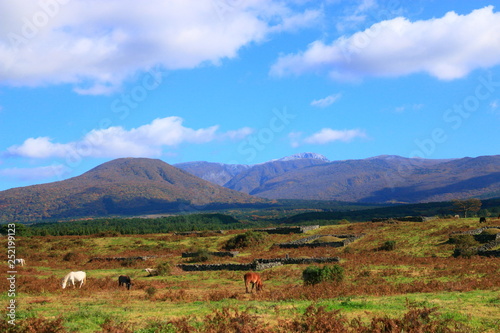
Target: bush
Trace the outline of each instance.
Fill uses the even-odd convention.
[[[321,268],[316,266],[312,266],[308,267],[304,270],[302,274],[303,280],[305,285],[314,285],[323,282],[341,282],[344,278],[344,270],[341,266],[337,265],[331,266],[325,266]]]
[[[172,265],[168,262],[164,262],[157,265],[159,266],[156,267],[157,273],[157,275],[161,276],[165,276],[170,274],[172,269]]]
[[[489,229],[484,229],[481,233],[481,235],[495,235],[499,233],[500,233],[500,229],[498,228],[487,228]]]
[[[156,287],[152,286],[151,286],[147,288],[146,287],[145,292],[148,298],[152,298],[157,292],[157,291]]]
[[[206,249],[199,249],[195,251],[195,256],[190,259],[189,261],[193,263],[200,262],[204,262],[208,261],[212,259],[212,254]]]
[[[458,234],[450,237],[449,242],[449,243],[454,244],[458,247],[463,248],[479,246],[479,242],[475,240],[473,235],[467,234]]]
[[[248,231],[243,234],[236,235],[227,241],[224,246],[224,249],[229,250],[234,250],[234,249],[250,247],[255,246],[261,244],[265,241],[266,234],[258,232],[252,231]]]
[[[449,242],[456,245],[453,255],[455,257],[462,257],[469,258],[472,256],[477,254],[477,247],[481,244],[475,240],[474,236],[469,234],[459,234],[451,237],[450,238]]]
[[[396,241],[386,241],[380,248],[380,250],[387,251],[392,251],[396,249]]]

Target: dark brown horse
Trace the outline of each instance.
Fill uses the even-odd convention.
[[[244,275],[244,279],[246,291],[246,293],[249,293],[249,284],[253,285],[252,286],[250,292],[253,292],[254,286],[255,286],[257,292],[263,290],[263,285],[262,280],[259,274],[253,272],[249,272]]]
[[[119,286],[127,285],[126,286],[129,291],[131,286],[132,285],[130,277],[121,275],[118,279]]]

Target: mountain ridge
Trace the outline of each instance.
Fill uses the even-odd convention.
[[[76,177],[61,181],[6,190],[0,192],[0,221],[20,220],[25,221],[82,216],[104,216],[112,214],[124,214],[147,213],[155,211],[189,211],[213,205],[239,205],[263,203],[265,199],[253,197],[247,194],[222,187],[194,176],[187,172],[172,166],[160,160],[141,158],[121,158],[104,163]]]
[[[500,191],[500,180],[496,172],[500,172],[500,155],[442,159],[407,158],[396,155],[381,155],[362,159],[355,159],[332,161],[310,158],[287,159],[287,157],[249,166],[241,171],[228,181],[223,186],[249,194],[269,199],[337,200],[344,201],[387,203],[397,202],[410,203],[445,200],[474,196],[491,197]],[[203,170],[196,170],[196,175],[203,178]],[[303,153],[290,156],[315,156]],[[433,178],[424,175],[433,172]]]
[[[380,156],[357,160],[327,161],[315,155],[299,155],[283,160],[275,160],[250,166],[204,162],[184,163],[185,167],[199,166],[207,179],[214,178],[225,186],[218,185],[158,159],[136,158],[121,158],[104,163],[78,176],[61,181],[0,191],[0,222],[24,221],[23,222],[91,216],[129,215],[151,213],[179,213],[196,211],[200,209],[214,209],[272,204],[275,199],[293,199],[385,204],[394,203],[419,203],[476,197],[484,199],[497,197],[500,192],[500,155],[437,160],[425,159],[412,159],[395,156]]]

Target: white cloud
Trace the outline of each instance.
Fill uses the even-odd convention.
[[[328,128],[324,128],[318,132],[313,134],[310,136],[305,138],[302,142],[309,144],[325,144],[336,141],[349,142],[356,138],[362,138],[366,137],[365,132],[359,129],[343,130],[335,130]]]
[[[329,106],[334,103],[340,99],[342,95],[341,93],[337,93],[337,94],[330,95],[324,98],[316,100],[314,100],[311,102],[311,106],[313,106],[323,108]]]
[[[324,128],[319,131],[311,135],[303,138],[303,132],[292,132],[288,134],[288,139],[289,137],[291,147],[296,148],[304,144],[326,144],[337,141],[346,142],[350,142],[356,138],[366,138],[367,136],[364,130],[359,129],[341,130],[336,130],[329,128]]]
[[[0,82],[7,85],[32,86],[51,84],[73,84],[77,93],[92,94],[109,93],[115,91],[125,79],[140,71],[145,71],[156,66],[167,70],[191,68],[207,63],[218,64],[224,59],[236,57],[239,49],[254,42],[264,41],[271,33],[292,30],[308,25],[320,15],[320,11],[308,10],[302,13],[293,11],[283,1],[257,0],[240,1],[212,0],[150,0],[146,2],[131,0],[63,0],[40,1],[35,0],[11,1],[0,0],[0,11],[3,17],[0,26]]]
[[[236,130],[231,130],[221,135],[220,134],[220,139],[227,139],[225,138],[232,140],[241,140],[243,139],[254,132],[255,131],[251,128],[247,127],[243,127],[243,128]]]
[[[30,168],[9,168],[0,170],[0,176],[5,177],[11,179],[13,178],[22,181],[29,181],[45,179],[54,177],[58,177],[60,178],[64,175],[68,174],[70,170],[65,165],[54,164],[56,165]]]
[[[174,147],[184,143],[201,144],[217,140],[224,140],[229,139],[236,140],[244,138],[253,131],[248,127],[223,133],[218,133],[218,125],[199,129],[194,129],[183,126],[183,119],[179,117],[158,118],[148,124],[129,130],[118,126],[102,129],[92,130],[79,141],[67,143],[55,143],[48,137],[29,138],[20,145],[15,145],[7,148],[6,156],[18,156],[32,158],[38,158],[61,157],[68,158],[76,155],[86,157],[104,157],[108,158],[121,157],[146,157],[161,156],[165,147]]]
[[[308,72],[328,73],[331,78],[338,79],[351,80],[369,76],[395,77],[420,72],[425,72],[439,79],[448,80],[460,78],[477,68],[486,68],[500,64],[500,13],[493,11],[493,5],[474,11],[467,15],[459,15],[454,12],[448,12],[444,17],[412,22],[402,17],[376,23],[364,31],[358,32],[349,37],[342,37],[329,44],[319,41],[312,42],[305,52],[281,56],[271,69],[271,74],[279,76],[290,75],[298,75]]]

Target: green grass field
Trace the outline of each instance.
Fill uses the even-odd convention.
[[[206,237],[163,234],[105,237],[47,236],[16,238],[17,256],[26,259],[26,267],[18,267],[16,277],[16,326],[11,325],[4,321],[0,329],[14,332],[29,331],[29,325],[38,320],[39,329],[32,332],[55,331],[54,327],[71,332],[170,332],[195,331],[204,332],[229,331],[264,332],[322,332],[324,323],[341,322],[353,332],[355,324],[368,326],[376,319],[382,322],[400,319],[413,310],[433,309],[428,325],[449,322],[460,326],[463,332],[500,332],[500,259],[475,256],[470,258],[452,257],[455,245],[448,243],[449,233],[479,228],[477,219],[437,220],[425,222],[375,223],[370,222],[325,226],[304,235],[268,235],[263,244],[240,250],[240,256],[233,258],[212,257],[208,263],[248,263],[257,258],[339,256],[346,275],[341,283],[324,283],[312,286],[303,286],[302,273],[307,265],[284,265],[259,272],[264,280],[264,291],[246,295],[243,280],[244,271],[220,271],[186,272],[174,266],[189,260],[181,257],[181,252],[203,248],[213,251],[220,250],[228,239],[244,231],[229,231],[224,234]],[[366,235],[343,248],[314,248],[282,249],[275,245],[315,234],[360,234]],[[61,279],[68,271],[84,270],[87,274],[87,283],[80,289],[61,289]],[[174,267],[169,275],[148,277],[143,268],[154,267],[166,261]],[[129,257],[134,256],[157,256],[144,261],[88,261],[94,257]],[[130,290],[118,287],[118,275],[130,275],[134,284]],[[379,250],[385,241],[395,241],[395,249],[390,251]],[[5,305],[12,299],[6,291],[1,297]],[[489,219],[488,225],[500,227],[500,220]],[[8,280],[1,279],[2,290],[9,290]],[[309,311],[320,311],[308,317]],[[337,330],[323,328],[324,332]],[[440,331],[433,328],[427,332]]]

